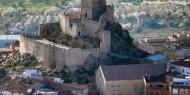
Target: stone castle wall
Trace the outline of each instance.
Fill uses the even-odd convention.
[[[105,31],[101,32],[101,34],[102,38],[101,36],[102,40],[101,38],[102,41],[100,43],[100,51],[104,53],[109,53],[110,52],[111,38],[111,32],[109,31]]]
[[[33,55],[38,56],[38,58],[40,61],[43,60],[43,52],[40,52],[45,50],[43,50],[44,48],[42,43],[39,43],[35,42],[35,40],[25,37],[21,35],[20,40],[20,52],[21,54],[28,53],[32,54]]]
[[[113,21],[114,17],[114,7],[112,6],[108,6],[107,5],[106,10],[100,17],[99,21],[97,21],[86,19],[81,19],[81,35],[84,35],[97,36],[97,34],[105,30],[103,29],[107,21]]]
[[[53,61],[52,57],[50,57],[54,55],[50,55],[53,53],[52,48],[52,46],[50,45],[39,42],[34,39],[27,37],[26,37],[22,35],[20,38],[20,51],[21,55],[25,53],[30,53],[30,54],[35,56],[40,62],[46,63],[47,64],[43,64],[44,69],[45,68],[49,68],[50,65]]]
[[[43,62],[42,60],[43,64],[43,67],[46,68],[51,68],[51,67],[54,63],[54,55],[53,51],[54,53],[53,48],[51,45],[47,44],[43,44],[42,48],[43,47],[44,48],[43,51],[40,51],[44,53],[42,53],[43,55]],[[36,57],[39,55],[35,55]]]
[[[95,20],[98,21],[98,20],[101,15],[105,10],[106,2],[106,0],[81,0],[81,16],[82,18],[86,18],[91,20]]]
[[[71,17],[64,14],[61,14],[60,17],[60,24],[62,29],[62,33],[63,32],[72,36],[72,37],[76,37],[79,31],[80,31],[79,28],[80,30],[79,26],[80,18],[71,18]]]
[[[60,15],[60,22],[62,29],[63,32],[68,34],[74,37],[78,36],[79,34],[83,36],[97,36],[98,33],[102,31],[103,31],[103,27],[104,27],[107,21],[113,21],[114,19],[114,7],[111,5],[106,5],[106,0],[82,0],[81,4],[83,4],[81,10],[81,16],[76,16],[71,13],[65,13]],[[84,17],[82,16],[86,13],[83,12],[85,12],[92,15],[97,15],[92,13],[97,13],[98,13],[99,17],[98,16],[98,20],[93,20],[92,18]],[[101,8],[101,6],[104,6],[104,11],[100,13],[98,12],[97,12],[96,7],[94,10],[94,6],[99,6],[99,8]],[[94,16],[90,16],[88,17],[92,17]],[[99,9],[97,10],[101,10],[101,9]]]
[[[60,17],[60,23],[62,30],[62,32],[66,33],[74,37],[78,36],[78,34],[85,36],[93,36],[98,37],[101,39],[100,46],[99,48],[92,48],[86,49],[76,48],[72,48],[62,45],[58,45],[44,39],[34,39],[29,37],[21,36],[20,46],[20,50],[21,54],[25,53],[29,53],[35,56],[41,61],[43,62],[43,67],[46,68],[50,68],[55,66],[56,70],[60,71],[65,66],[70,67],[68,68],[73,68],[79,65],[85,64],[87,62],[93,60],[88,60],[90,56],[97,58],[98,58],[102,57],[99,55],[104,54],[106,54],[105,55],[110,52],[110,47],[111,35],[110,31],[106,31],[105,32],[104,27],[107,21],[113,21],[114,17],[114,10],[113,6],[107,6],[106,4],[106,0],[82,0],[82,4],[80,5],[84,4],[81,9],[81,15],[79,16],[77,15],[73,16],[73,14],[61,14]]]
[[[98,32],[99,22],[86,19],[82,19],[81,22],[81,33],[79,33],[83,36],[96,36],[97,30]]]
[[[114,21],[114,6],[112,5],[107,5],[106,10],[106,15],[107,19],[106,17],[107,21]]]
[[[65,65],[71,69],[75,69],[78,65],[82,65],[86,63],[84,62],[88,62],[88,57],[92,56],[98,59],[100,50],[97,48],[86,49],[74,48],[70,48],[63,45],[58,45],[54,43],[43,41],[43,39],[34,39],[23,36],[21,36],[20,45],[20,54],[29,53],[33,55],[43,63],[43,66],[45,69],[52,68],[52,66],[56,66],[55,67],[57,71],[61,71]]]

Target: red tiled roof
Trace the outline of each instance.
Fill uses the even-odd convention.
[[[171,63],[171,64],[184,67],[189,67],[190,69],[190,59],[179,59],[181,60],[177,60]]]
[[[17,40],[10,43],[13,44],[11,45],[18,47],[19,47],[20,42]]]
[[[13,51],[7,48],[0,48],[0,52],[11,52]]]
[[[101,66],[102,70],[106,80],[108,81],[117,80],[128,80],[143,79],[144,76],[157,76],[162,74],[166,72],[166,64],[132,64],[130,65],[117,65],[105,66]]]
[[[190,86],[185,86],[179,85],[181,86],[176,85],[172,85],[172,88],[185,89],[190,89]]]
[[[24,82],[27,80],[22,78],[17,77],[13,79],[10,77],[6,77],[4,78],[0,78],[0,90],[10,91],[14,91],[18,93],[25,93],[26,90],[32,87],[39,88],[40,87],[40,83],[36,82],[38,81],[34,81],[31,83]]]
[[[54,82],[54,78],[52,77],[45,77],[45,81],[46,81],[52,84],[53,87],[55,87],[55,89],[61,89],[65,91],[73,91],[71,90],[79,91],[79,92],[84,90],[89,88],[88,87],[87,85],[71,84],[63,83],[56,83]]]

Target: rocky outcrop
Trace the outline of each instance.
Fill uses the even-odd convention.
[[[114,22],[107,22],[106,26],[104,28],[107,30],[111,31],[111,51],[110,56],[112,60],[111,59],[111,64],[116,64],[121,63],[119,64],[126,63],[124,64],[129,63],[129,64],[132,63],[139,63],[138,60],[139,58],[143,58],[147,56],[149,54],[139,49],[133,45],[133,40],[129,34],[128,30],[123,30],[122,26],[118,23]]]

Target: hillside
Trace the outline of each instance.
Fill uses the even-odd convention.
[[[189,25],[190,27],[190,13],[189,9],[190,9],[189,5],[186,1],[186,0],[178,2],[170,1],[172,2],[151,2],[140,0],[107,0],[110,5],[110,3],[114,4],[115,10],[115,21],[121,23],[122,27],[129,30],[129,32],[136,32],[138,33],[143,31],[144,30],[140,31],[141,29],[136,28],[136,26],[140,26],[137,20],[139,15],[139,19],[142,19],[140,23],[144,25],[145,24],[149,26],[145,28],[154,29],[165,29],[170,28],[181,29],[189,31],[190,30]],[[0,24],[4,26],[2,27],[5,29],[0,29],[1,30],[3,30],[5,34],[11,34],[9,33],[18,34],[23,31],[30,32],[34,32],[38,31],[39,27],[39,24],[50,23],[55,23],[59,22],[59,13],[63,11],[71,9],[75,11],[80,11],[80,0],[0,0]],[[150,22],[144,22],[144,20],[145,16],[149,21]]]
[[[54,6],[58,7],[62,7],[67,5],[72,2],[74,1],[72,0],[0,0],[1,4],[0,2],[0,8],[4,8],[13,7],[15,8],[20,7],[27,9],[34,8],[39,8],[50,7],[54,7]]]
[[[147,56],[149,54],[139,49],[135,46],[134,46],[133,42],[133,38],[131,38],[130,34],[129,36],[129,32],[128,30],[124,30],[120,24],[116,22],[108,22],[104,28],[107,30],[111,31],[111,51],[110,56],[109,56],[111,60],[109,60],[111,64],[117,65],[120,64],[127,64],[125,63],[130,64],[139,63],[143,62],[139,60],[141,60]]]
[[[0,27],[0,30],[4,32],[4,34],[19,34],[24,31],[27,32],[34,32],[38,31],[39,27],[40,24],[49,23],[55,23],[59,22],[59,13],[60,13],[66,9],[76,6],[78,3],[73,1],[77,1],[75,0],[0,0],[0,25],[3,27]]]

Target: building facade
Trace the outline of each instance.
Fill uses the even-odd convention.
[[[98,89],[100,93],[100,95],[146,95],[145,92],[145,80],[144,76],[156,76],[161,74],[165,72],[165,65],[163,64],[135,64],[131,65],[122,65],[104,66],[100,66],[96,72],[96,84]],[[151,68],[152,69],[147,69],[147,68]]]
[[[147,83],[146,86],[146,95],[169,95],[169,88],[168,84],[164,83],[155,83],[151,82],[153,83]]]

